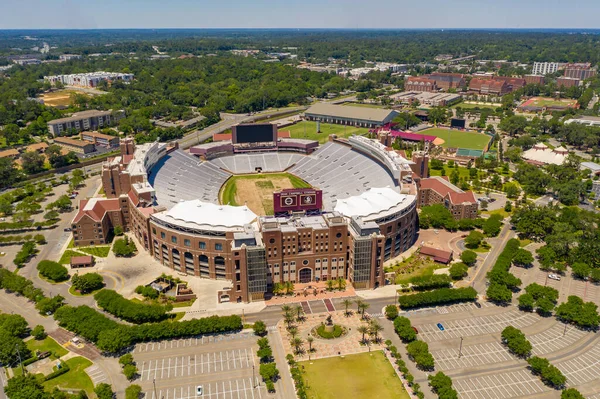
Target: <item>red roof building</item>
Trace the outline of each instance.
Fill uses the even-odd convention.
[[[450,263],[453,257],[453,251],[447,251],[426,246],[422,246],[419,251],[420,255],[432,258],[435,262],[446,264]]]
[[[429,92],[435,92],[439,90],[435,80],[424,77],[411,77],[406,78],[405,87],[405,91]]]
[[[418,200],[417,204],[419,207],[428,206],[435,204],[442,204],[450,211],[456,220],[467,218],[473,219],[477,217],[478,204],[472,191],[465,192],[449,182],[447,177],[440,177],[436,176],[428,178],[421,179],[417,182],[418,190]]]

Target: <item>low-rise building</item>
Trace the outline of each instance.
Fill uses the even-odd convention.
[[[44,153],[47,148],[48,148],[48,144],[45,142],[42,142],[38,143],[32,144],[26,147],[25,152],[33,152]]]
[[[405,90],[413,92],[437,92],[439,89],[436,84],[435,80],[424,77],[415,77],[411,76],[406,79],[405,86]]]
[[[67,137],[58,137],[54,139],[54,143],[64,148],[69,151],[73,151],[77,153],[83,154],[87,154],[95,151],[95,145],[86,141],[72,139]]]
[[[60,82],[65,85],[85,87],[95,87],[102,81],[106,81],[110,83],[117,81],[129,82],[133,80],[134,75],[129,73],[119,73],[99,71],[97,72],[62,75],[44,76],[44,80],[53,83]]]
[[[535,75],[531,74],[533,75],[524,75],[524,79],[527,85],[528,84],[536,84],[541,85],[545,84],[545,77],[542,75]]]
[[[581,81],[577,78],[565,77],[559,77],[556,82],[557,86],[567,88],[579,86],[580,82]]]
[[[74,242],[75,246],[83,246],[103,244],[107,244],[110,230],[117,226],[121,226],[126,231],[129,218],[128,201],[127,196],[124,195],[118,198],[104,199],[96,198],[81,200],[79,206],[79,210],[72,222],[72,227]]]
[[[67,61],[77,59],[81,59],[82,57],[81,55],[71,54],[63,54],[59,56],[59,60],[62,61]]]
[[[436,177],[425,178],[417,180],[418,196],[417,203],[419,207],[427,206],[437,204],[442,204],[450,211],[456,220],[467,218],[472,219],[477,217],[478,204],[472,191],[466,192],[449,182],[447,177],[443,177],[435,176]]]
[[[114,148],[119,147],[120,140],[119,137],[109,135],[97,132],[81,132],[81,140],[92,143],[96,146],[100,146],[106,148]]]
[[[95,130],[112,125],[120,120],[124,115],[124,111],[111,111],[89,110],[78,112],[69,117],[52,120],[47,123],[49,131],[53,136],[59,136],[70,130],[74,130],[78,132],[84,131]]]
[[[538,143],[528,150],[523,152],[522,157],[525,161],[531,164],[536,165],[543,165],[547,164],[562,165],[564,162],[569,152],[562,146],[554,149],[551,149],[543,143]]]
[[[394,110],[349,106],[337,105],[326,103],[317,103],[306,110],[304,115],[307,120],[344,125],[349,125],[373,128],[383,125],[392,121],[398,112]]]
[[[455,73],[444,73],[436,72],[423,76],[429,79],[434,80],[437,87],[442,90],[446,91],[450,89],[461,89],[466,87],[466,82],[465,78],[463,74]]]
[[[14,149],[7,149],[9,150],[0,151],[0,158],[8,158],[17,159],[20,154],[18,150]]]
[[[574,123],[591,126],[600,127],[600,117],[594,116],[588,116],[580,115],[566,121],[565,120],[565,124],[569,124]]]
[[[390,96],[390,98],[404,104],[412,104],[417,102],[422,105],[435,106],[448,106],[458,102],[462,99],[461,95],[454,93],[428,92],[426,91],[421,92],[417,91],[404,91],[406,92],[397,93]]]

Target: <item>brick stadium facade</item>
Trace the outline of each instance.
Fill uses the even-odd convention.
[[[385,199],[387,205],[368,214],[357,216],[347,216],[353,197],[349,198],[345,213],[336,209],[316,215],[293,215],[288,217],[256,216],[248,208],[211,204],[197,200],[178,203],[169,210],[157,203],[154,190],[147,180],[147,174],[160,159],[175,149],[159,143],[145,144],[136,148],[131,139],[121,141],[121,155],[103,164],[102,181],[107,198],[83,201],[72,225],[75,245],[90,245],[104,243],[110,230],[119,225],[136,237],[139,246],[150,253],[158,262],[175,271],[204,278],[230,280],[230,288],[219,293],[219,301],[249,302],[263,299],[276,283],[305,283],[341,278],[347,279],[357,289],[372,289],[385,285],[384,261],[405,252],[416,240],[418,228],[416,196],[401,194],[390,188],[374,189],[361,195],[360,201],[373,203]]]

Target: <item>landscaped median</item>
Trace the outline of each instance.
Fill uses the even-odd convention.
[[[418,293],[409,295],[401,295],[398,299],[400,307],[404,309],[409,309],[418,307],[454,303],[468,301],[474,301],[477,297],[477,291],[471,287],[467,287],[465,288],[443,288],[431,291]]]

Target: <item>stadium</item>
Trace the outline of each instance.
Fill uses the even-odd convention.
[[[383,262],[404,252],[415,242],[418,228],[415,190],[412,178],[416,164],[376,141],[361,136],[339,139],[332,135],[324,146],[309,140],[280,138],[274,124],[237,125],[230,136],[191,148],[189,153],[164,143],[152,143],[135,146],[131,140],[123,140],[120,156],[110,160],[103,166],[103,185],[108,201],[119,201],[122,217],[121,223],[158,262],[176,271],[205,278],[229,280],[231,285],[219,293],[219,300],[246,302],[264,299],[278,283],[310,284],[340,278],[348,280],[356,289],[373,289],[385,284]],[[80,217],[78,225],[74,225],[75,245],[90,245],[90,231]],[[117,224],[109,219],[105,229]]]

